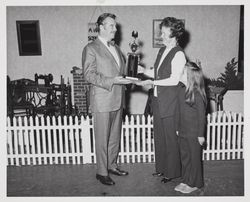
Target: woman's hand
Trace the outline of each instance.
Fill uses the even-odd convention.
[[[134,82],[135,84],[140,86],[153,85],[153,81],[151,80],[146,80],[142,81],[138,81]]]

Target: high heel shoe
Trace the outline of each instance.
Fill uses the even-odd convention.
[[[159,177],[163,176],[163,173],[156,172],[156,173],[151,174],[155,177]]]
[[[167,183],[171,181],[173,179],[169,178],[163,177],[161,181],[161,183]]]

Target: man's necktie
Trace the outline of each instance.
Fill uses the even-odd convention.
[[[111,44],[111,46],[114,46],[115,43],[112,39],[111,41],[107,41],[108,48]]]

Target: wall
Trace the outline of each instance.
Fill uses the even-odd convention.
[[[14,6],[7,6],[7,74],[10,76],[11,80],[16,79],[25,78],[34,79],[34,73],[45,74],[52,73],[54,77],[54,83],[60,83],[60,75],[63,75],[65,79],[69,78],[72,84],[72,75],[70,72],[73,66],[81,67],[81,56],[82,50],[87,41],[87,23],[96,21],[97,17],[104,12],[116,13],[118,22],[121,26],[121,41],[120,45],[125,56],[130,50],[128,44],[132,41],[131,32],[136,29],[139,34],[139,38],[143,44],[140,50],[143,55],[142,62],[147,68],[153,65],[158,49],[152,47],[152,23],[153,19],[161,19],[167,16],[173,16],[178,18],[185,19],[185,26],[190,35],[190,39],[188,44],[185,49],[187,55],[191,60],[199,59],[202,63],[205,75],[209,77],[215,78],[219,76],[220,72],[224,72],[224,68],[227,62],[234,57],[238,57],[239,20],[240,18],[240,6],[214,6],[210,5],[202,6],[181,6],[88,6],[24,6],[20,7]],[[16,20],[39,20],[42,51],[42,56],[19,56],[16,29]],[[143,113],[147,97],[146,91],[131,94],[130,108],[132,113]]]
[[[244,91],[238,90],[230,90],[225,94],[223,102],[225,112],[226,111],[230,111],[244,114]]]
[[[232,112],[244,114],[244,91],[242,90],[228,90],[223,97],[223,111],[230,111]],[[214,100],[210,100],[209,105],[210,110],[207,112],[210,113],[217,111],[217,109],[216,104]]]

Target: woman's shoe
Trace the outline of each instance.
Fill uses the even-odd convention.
[[[159,177],[163,176],[163,173],[156,172],[156,173],[151,174],[155,177]]]
[[[173,179],[169,178],[163,177],[161,181],[161,183],[166,183],[171,181]]]

